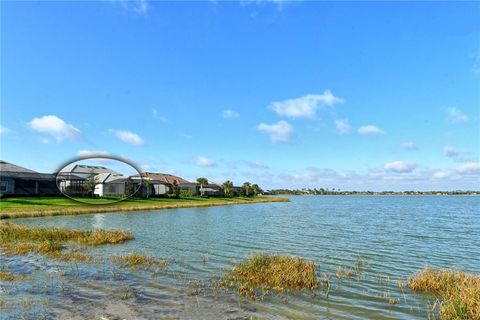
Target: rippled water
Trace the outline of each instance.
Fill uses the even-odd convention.
[[[132,230],[136,239],[121,245],[96,247],[89,251],[93,256],[102,257],[139,252],[171,260],[169,271],[120,268],[109,263],[88,265],[72,265],[46,260],[38,256],[18,257],[0,256],[5,269],[30,276],[27,281],[2,284],[0,296],[7,307],[0,311],[2,319],[17,319],[21,317],[44,318],[166,319],[176,318],[191,319],[427,319],[429,296],[400,291],[396,280],[406,280],[410,274],[428,265],[439,267],[454,267],[471,272],[480,273],[480,197],[446,196],[339,196],[301,197],[291,197],[291,202],[153,211],[20,219],[13,222],[34,226],[43,225],[81,229],[104,228],[118,228]],[[319,275],[328,274],[332,285],[328,300],[324,288],[315,293],[300,293],[271,297],[262,302],[251,302],[240,299],[232,293],[217,292],[207,289],[196,296],[192,294],[198,282],[208,284],[210,279],[253,252],[276,252],[297,255],[314,260],[319,267]],[[361,272],[348,279],[338,280],[335,273],[339,267],[361,267]],[[396,300],[397,304],[388,304],[388,298]]]

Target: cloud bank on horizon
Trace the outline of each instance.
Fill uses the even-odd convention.
[[[478,61],[480,30],[480,3],[447,3],[442,6],[368,3],[363,8],[334,3],[292,3],[280,6],[274,3],[255,4],[195,3],[198,16],[185,20],[193,4],[118,0],[113,2],[59,3],[4,3],[2,116],[0,120],[1,158],[38,171],[47,171],[73,156],[118,155],[132,160],[148,170],[174,173],[193,180],[203,175],[215,182],[233,180],[237,185],[247,180],[258,183],[265,188],[339,188],[343,190],[444,190],[480,188],[480,103]],[[91,23],[83,29],[80,24],[87,16]],[[442,17],[452,22],[448,26],[440,22]],[[54,32],[59,36],[55,41],[49,35]],[[116,25],[117,32],[111,33],[111,25]],[[63,12],[72,12],[68,20]]]

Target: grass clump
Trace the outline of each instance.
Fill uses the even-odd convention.
[[[415,274],[408,279],[408,287],[414,291],[432,293],[440,302],[435,304],[436,308],[435,311],[441,319],[449,320],[452,319],[480,319],[480,276],[450,269],[443,269],[425,268],[420,272]]]
[[[135,253],[123,256],[116,256],[112,257],[112,262],[117,263],[121,263],[132,267],[139,266],[144,266],[149,267],[155,265],[157,265],[162,268],[166,268],[168,265],[168,261],[165,259],[157,259],[151,256],[147,256],[142,254]]]
[[[12,273],[0,270],[0,281],[10,281],[8,282],[14,281],[18,279],[19,278]]]
[[[80,244],[89,245],[91,246],[107,244],[117,244],[122,243],[126,241],[134,239],[133,235],[129,232],[121,230],[105,230],[99,229],[97,230],[84,232],[82,236],[75,240]]]
[[[2,252],[12,255],[26,255],[32,253],[41,254],[49,258],[55,259],[68,262],[79,262],[90,263],[94,261],[91,256],[77,250],[63,251],[68,243],[72,242],[81,245],[93,246],[107,244],[118,244],[133,239],[133,235],[129,232],[118,230],[102,230],[84,231],[51,227],[30,227],[7,222],[0,222],[0,248]]]
[[[234,269],[227,274],[227,282],[229,286],[237,288],[239,294],[250,299],[255,299],[262,298],[270,292],[281,293],[291,290],[312,290],[318,287],[320,282],[317,276],[315,264],[311,261],[297,257],[275,254],[253,254],[251,257],[235,265]]]
[[[22,242],[26,242],[28,241],[37,243],[42,242],[54,242],[61,243],[71,241],[73,241],[79,244],[89,245],[116,244],[133,239],[133,235],[128,232],[120,230],[102,230],[84,231],[51,227],[29,227],[7,222],[0,222],[0,235],[1,243]]]

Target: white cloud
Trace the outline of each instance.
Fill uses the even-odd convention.
[[[350,133],[352,128],[351,127],[347,119],[344,120],[336,120],[335,123],[337,130],[338,133],[342,135]]]
[[[206,167],[211,167],[216,165],[215,161],[211,159],[209,159],[203,156],[198,156],[194,158],[194,163],[199,166]]]
[[[469,117],[457,108],[455,107],[450,107],[446,109],[448,116],[450,122],[460,124],[469,122]]]
[[[111,153],[104,151],[85,150],[81,150],[76,154],[80,157],[90,157],[101,156],[99,157],[106,156],[110,156],[111,154]]]
[[[145,143],[143,139],[137,134],[129,131],[117,130],[110,130],[117,138],[126,143],[136,146],[143,146]]]
[[[403,149],[408,150],[418,150],[418,148],[417,144],[411,141],[408,141],[403,143],[402,142],[401,146]]]
[[[480,163],[472,162],[471,163],[467,163],[456,168],[456,172],[460,173],[461,174],[471,175],[478,174],[480,173]]]
[[[384,131],[377,127],[373,125],[366,125],[358,128],[358,133],[362,135],[376,135],[385,134],[385,131]]]
[[[63,120],[55,115],[47,115],[42,117],[32,119],[28,124],[30,128],[38,132],[48,134],[52,136],[59,142],[65,139],[69,139],[73,140],[81,138],[81,131],[72,125],[67,123]]]
[[[396,161],[388,163],[387,163],[383,166],[385,170],[390,171],[398,173],[406,173],[411,172],[416,168],[416,164],[411,162],[401,161]]]
[[[161,122],[167,123],[168,122],[169,122],[167,118],[160,115],[158,111],[154,108],[151,109],[153,117]]]
[[[288,142],[293,134],[293,127],[286,121],[282,120],[271,125],[262,123],[257,126],[257,130],[264,132],[268,134],[272,143],[283,142]]]
[[[450,172],[446,171],[438,171],[433,174],[434,179],[435,178],[440,179],[448,178],[451,175]]]
[[[46,144],[50,143],[50,140],[47,138],[41,138],[40,141],[42,144]]]
[[[285,116],[293,118],[314,118],[316,114],[318,107],[323,105],[328,106],[333,106],[340,103],[344,103],[344,99],[334,96],[330,90],[325,90],[323,94],[310,94],[297,98],[289,99],[282,101],[273,102],[270,107],[280,116]]]
[[[0,126],[0,135],[7,134],[11,132],[12,132],[12,130],[1,125]]]
[[[266,164],[261,162],[255,161],[244,161],[245,164],[249,167],[253,169],[269,169],[269,166]]]
[[[227,109],[222,112],[222,117],[226,119],[230,119],[237,118],[240,116],[239,113],[234,111],[230,109]]]
[[[146,0],[137,0],[132,2],[134,2],[134,8],[133,6],[134,11],[140,14],[146,14],[148,10],[149,6]]]
[[[450,146],[445,146],[443,149],[443,150],[442,154],[447,157],[454,157],[458,156],[460,152],[456,149]]]
[[[125,9],[130,10],[138,14],[142,15],[146,15],[150,7],[147,1],[148,0],[112,0],[113,2],[118,3]]]

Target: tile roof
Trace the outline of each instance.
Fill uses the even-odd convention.
[[[166,183],[173,184],[175,180],[176,180],[178,184],[190,183],[190,182],[180,177],[169,174],[159,173],[142,172],[141,175],[142,178],[147,178],[151,180],[161,181]],[[138,175],[131,176],[133,177],[137,177],[140,175],[136,174]]]

